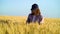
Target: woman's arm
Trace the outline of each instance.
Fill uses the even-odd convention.
[[[43,19],[43,16],[41,14],[38,21],[39,25]]]
[[[26,23],[30,23],[30,15],[29,13]]]

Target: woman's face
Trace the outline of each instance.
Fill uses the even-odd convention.
[[[37,8],[33,10],[32,9],[32,13],[35,15],[39,15],[39,13],[40,13],[38,8]]]

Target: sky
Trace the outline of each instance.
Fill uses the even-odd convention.
[[[38,4],[40,10],[43,17],[58,18],[60,18],[60,0],[0,0],[0,16],[28,16],[29,14],[30,12],[31,14],[31,10],[30,10],[33,3],[34,5],[34,3]]]

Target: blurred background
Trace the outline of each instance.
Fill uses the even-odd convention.
[[[28,14],[32,11],[30,10],[32,5],[33,4],[35,3],[39,5],[39,9],[41,10],[41,15],[42,13],[43,17],[52,18],[60,18],[60,0],[0,0],[0,16],[28,16]]]

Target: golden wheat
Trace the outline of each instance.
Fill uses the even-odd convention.
[[[44,18],[44,23],[39,25],[38,23],[34,23],[26,24],[26,21],[27,17],[21,16],[0,16],[0,34],[60,34],[60,18]]]

